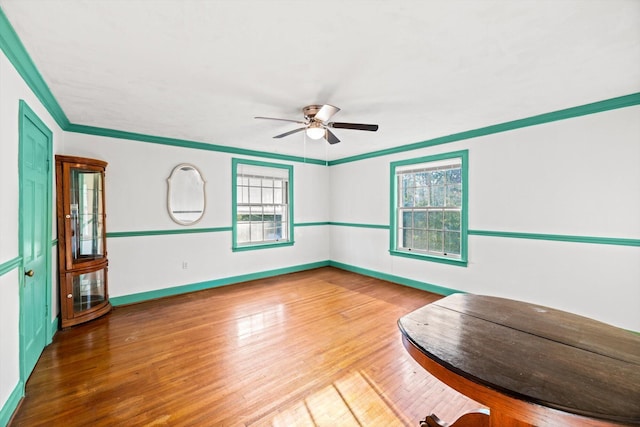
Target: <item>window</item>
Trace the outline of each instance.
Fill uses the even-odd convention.
[[[467,256],[467,161],[468,151],[461,151],[391,163],[391,224],[390,253],[396,255],[466,266]]]
[[[232,175],[233,222],[232,229],[234,251],[254,249],[293,244],[293,215],[292,184],[293,166],[239,159],[232,159]]]

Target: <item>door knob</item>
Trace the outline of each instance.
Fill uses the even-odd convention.
[[[34,271],[32,270],[28,270],[27,272],[26,270],[24,274],[29,277],[33,277],[34,273]]]

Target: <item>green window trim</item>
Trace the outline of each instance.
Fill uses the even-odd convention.
[[[246,159],[232,158],[232,251],[237,252],[278,247],[290,246],[294,245],[294,199],[293,166],[289,165]],[[263,242],[238,244],[238,216],[237,212],[238,182],[238,166],[243,165],[282,169],[286,171],[288,179],[287,197],[288,199],[287,208],[288,222],[287,220],[288,232],[288,239],[281,241],[269,241]]]
[[[295,245],[293,241],[281,241],[283,242],[267,243],[255,243],[240,245],[234,245],[233,250],[235,252],[249,251],[251,250],[266,249],[278,247],[291,246]]]
[[[467,266],[468,252],[468,150],[457,151],[411,159],[403,160],[390,163],[390,225],[389,223],[390,246],[389,253],[394,256],[416,259],[441,263],[458,266]],[[460,258],[453,258],[426,253],[420,253],[403,250],[398,249],[397,237],[398,239],[397,212],[398,188],[396,174],[398,168],[410,165],[440,161],[451,159],[460,159],[461,163],[462,203],[461,213]]]

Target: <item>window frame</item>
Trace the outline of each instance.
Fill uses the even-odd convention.
[[[232,158],[232,251],[236,252],[242,251],[280,247],[294,245],[294,223],[293,214],[294,210],[293,171],[293,166],[289,165],[246,159]],[[283,169],[287,171],[287,175],[288,187],[287,192],[288,240],[248,243],[238,243],[238,231],[237,210],[238,204],[237,200],[238,184],[238,176],[243,174],[238,174],[238,166],[245,165],[272,168]]]
[[[468,150],[457,151],[439,154],[404,160],[392,162],[390,164],[390,242],[389,251],[392,256],[397,256],[466,267],[468,260]],[[460,159],[461,165],[461,203],[460,258],[455,258],[447,256],[420,252],[420,253],[398,248],[398,241],[397,241],[399,229],[398,222],[398,191],[399,193],[397,174],[397,169],[408,166],[423,164],[428,169],[428,163],[444,161],[452,159]]]

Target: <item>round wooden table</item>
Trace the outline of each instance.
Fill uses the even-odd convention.
[[[415,360],[433,375],[456,390],[487,407],[489,411],[472,413],[461,417],[452,426],[460,427],[572,426],[603,426],[640,425],[640,335],[577,315],[545,307],[507,299],[469,294],[453,294],[401,317],[398,322],[404,346]],[[423,421],[424,426],[447,426],[432,414]]]

